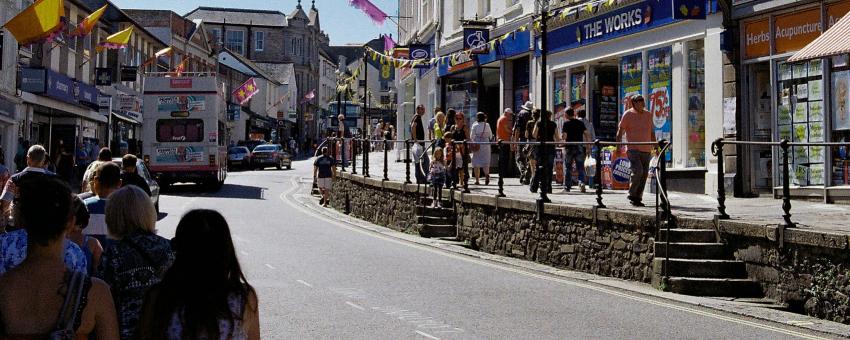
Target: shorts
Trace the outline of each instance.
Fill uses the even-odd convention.
[[[325,178],[317,178],[317,184],[318,188],[327,190],[331,189],[332,183],[332,179],[331,177],[327,177]]]

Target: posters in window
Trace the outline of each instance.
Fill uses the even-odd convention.
[[[814,164],[809,167],[809,185],[823,185],[825,177],[824,178],[825,169],[824,164]]]
[[[780,126],[779,127],[779,138],[781,139],[785,139],[792,140],[793,136],[792,127],[791,125],[782,125]]]
[[[808,100],[823,100],[822,85],[822,80],[818,79],[819,80],[808,81]]]
[[[809,163],[808,151],[808,147],[804,147],[798,146],[797,147],[793,147],[793,151],[792,149],[794,159],[793,163],[798,165],[803,164]]]
[[[789,105],[779,105],[778,108],[778,125],[787,125],[792,123],[792,117],[791,110]]]
[[[808,138],[808,123],[797,123],[793,125],[793,142],[806,142]]]
[[[649,97],[647,101],[647,108],[652,116],[654,127],[655,136],[657,140],[671,140],[672,124],[671,120],[672,88],[671,73],[672,69],[671,64],[672,47],[666,47],[653,50],[647,51],[649,78]],[[671,151],[664,157],[668,162],[671,158]]]
[[[850,71],[840,71],[832,74],[832,90],[834,95],[832,97],[832,119],[834,130],[850,130],[850,87]]]
[[[620,95],[621,101],[620,114],[631,108],[631,98],[641,94],[642,86],[642,55],[638,53],[632,55],[624,56],[620,62]]]
[[[812,163],[823,163],[825,160],[824,147],[822,146],[811,146],[809,152],[809,161]]]
[[[799,102],[795,104],[795,109],[793,117],[793,122],[795,123],[799,123],[808,121],[807,115],[808,107],[808,106],[806,102]]]
[[[821,66],[822,64],[821,59],[813,59],[815,60],[811,60],[808,64],[808,75],[809,77],[822,75],[822,71]]]
[[[818,122],[823,121],[823,101],[809,101],[808,104],[808,116],[809,114],[808,121],[816,121]]]
[[[821,142],[825,141],[824,134],[824,127],[823,122],[809,122],[809,140],[807,141],[814,142]]]
[[[800,64],[794,64],[793,67],[793,77],[794,79],[798,79],[807,77],[807,67],[806,63],[802,63]]]
[[[808,98],[808,84],[806,83],[802,83],[804,84],[800,84],[796,85],[796,95],[798,99],[802,99],[804,100]]]

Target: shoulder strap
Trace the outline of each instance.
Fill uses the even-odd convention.
[[[56,331],[63,332],[67,334],[73,334],[77,315],[77,310],[81,302],[84,285],[84,281],[86,277],[85,273],[74,271],[69,282],[65,298],[58,320],[57,319]]]

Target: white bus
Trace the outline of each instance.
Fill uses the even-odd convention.
[[[205,185],[218,190],[223,184],[227,174],[227,162],[225,140],[225,106],[220,84],[215,74],[195,74],[187,73],[180,77],[172,77],[164,73],[160,74],[155,73],[146,75],[144,90],[143,159],[162,187],[167,187],[174,183],[187,182]]]

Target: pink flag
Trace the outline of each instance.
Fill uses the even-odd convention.
[[[245,105],[259,90],[257,86],[254,77],[250,78],[238,88],[233,92],[233,96],[240,105]]]
[[[311,90],[311,91],[304,95],[304,100],[303,98],[302,103],[308,102],[312,100],[315,96],[315,89]]]
[[[361,10],[376,24],[380,26],[384,24],[387,14],[371,2],[368,0],[349,0],[350,5]]]
[[[385,35],[383,36],[384,40],[384,51],[389,51],[393,50],[396,44],[394,40],[392,39],[391,35]]]

